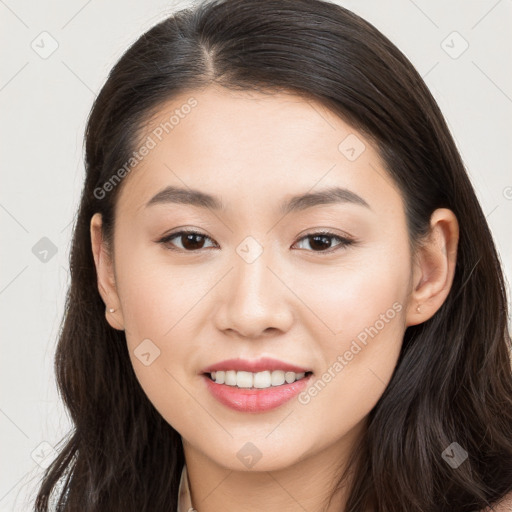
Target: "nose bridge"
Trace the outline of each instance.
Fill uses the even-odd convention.
[[[233,300],[240,308],[247,309],[246,314],[248,314],[251,310],[253,315],[259,307],[268,307],[270,298],[268,294],[272,289],[275,293],[274,287],[275,283],[271,283],[272,274],[268,267],[271,266],[272,255],[268,245],[265,248],[257,239],[252,236],[248,236],[235,248],[236,256],[234,256],[233,291]]]
[[[234,267],[225,285],[222,293],[219,328],[237,330],[243,336],[257,336],[267,329],[272,328],[283,330],[288,329],[292,316],[286,296],[286,288],[274,274],[272,269],[276,260],[275,256],[268,247],[264,247],[255,237],[248,236],[237,246],[232,259]]]
[[[264,248],[254,237],[250,236],[241,242],[236,249],[235,266],[234,276],[236,293],[240,295],[239,300],[245,300],[250,299],[260,301],[264,299],[261,295],[268,291],[272,286],[269,282],[271,274],[267,266],[270,266],[271,252],[268,247]]]

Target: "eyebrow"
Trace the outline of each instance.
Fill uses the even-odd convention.
[[[370,205],[360,196],[348,189],[336,186],[315,192],[310,192],[303,194],[293,196],[281,203],[279,211],[284,215],[294,212],[302,211],[315,206],[342,203],[347,203],[363,206],[371,210]],[[146,207],[159,204],[166,204],[170,203],[183,204],[218,211],[225,211],[226,207],[220,198],[203,192],[198,190],[188,188],[186,189],[173,186],[168,186],[159,192],[146,203]]]

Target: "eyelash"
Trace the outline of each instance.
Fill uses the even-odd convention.
[[[296,243],[308,238],[311,238],[316,236],[320,236],[337,239],[340,243],[335,246],[323,251],[318,251],[308,250],[311,252],[321,254],[331,254],[336,251],[354,244],[355,240],[349,238],[345,238],[328,231],[315,231],[307,234],[300,238]],[[157,241],[170,250],[181,252],[187,252],[191,253],[200,251],[203,249],[189,250],[173,247],[169,245],[170,241],[175,238],[185,235],[195,235],[213,240],[210,237],[200,232],[192,230],[182,230],[168,235]]]

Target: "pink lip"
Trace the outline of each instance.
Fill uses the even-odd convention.
[[[241,371],[246,371],[254,373],[267,370],[271,371],[278,370],[289,371],[297,373],[307,372],[311,370],[283,362],[272,358],[265,357],[252,361],[239,358],[231,359],[222,361],[209,366],[200,371],[203,373],[210,373],[214,371],[226,371],[230,370]]]
[[[267,411],[278,407],[282,405],[293,398],[303,390],[308,384],[312,376],[312,374],[292,383],[263,389],[254,389],[240,388],[223,384],[219,384],[210,379],[208,375],[202,375],[208,389],[219,402],[230,408],[240,412],[250,412],[255,413]]]

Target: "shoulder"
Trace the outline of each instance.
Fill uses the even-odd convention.
[[[480,512],[512,512],[512,491],[506,495],[500,500],[495,503],[493,509],[488,507]]]

